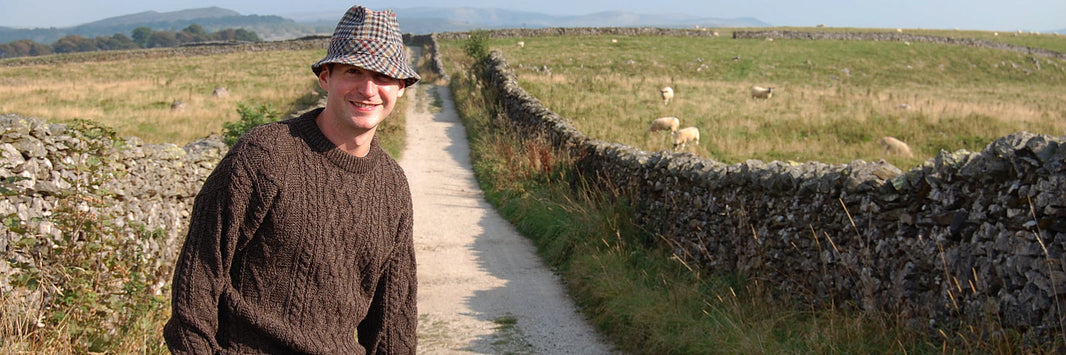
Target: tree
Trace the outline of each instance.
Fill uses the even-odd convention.
[[[190,25],[175,35],[180,43],[185,43],[200,42],[209,41],[211,37],[200,25],[195,23]]]
[[[20,40],[8,43],[0,44],[0,58],[9,58],[27,56],[38,56],[52,54],[52,47],[47,45],[38,43],[28,39]]]
[[[207,32],[203,28],[203,27],[195,23],[190,25],[181,31],[190,34],[197,37],[207,37]]]
[[[233,29],[224,29],[215,32],[211,34],[212,39],[218,41],[236,41],[236,31]]]
[[[137,27],[131,33],[133,41],[142,48],[148,48],[149,41],[153,33],[153,30],[147,27]]]
[[[126,50],[139,48],[138,44],[128,37],[121,33],[117,33],[110,37],[98,37],[97,40],[98,47],[102,50]]]
[[[175,35],[173,32],[160,31],[158,32],[153,32],[148,42],[148,48],[173,47],[179,44]]]
[[[61,38],[52,45],[53,51],[56,53],[68,53],[92,51],[97,50],[97,45],[95,39],[86,38],[79,35],[69,35]]]
[[[260,40],[255,32],[246,30],[241,28],[235,30],[236,40],[240,41],[253,42],[259,42]]]
[[[181,44],[197,42],[201,41],[194,35],[188,32],[183,31],[175,33],[175,37],[178,43]]]

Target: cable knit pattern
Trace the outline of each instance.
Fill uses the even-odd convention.
[[[300,117],[258,127],[240,139],[210,175],[196,199],[187,239],[176,267],[173,289],[173,314],[164,331],[167,343],[173,353],[219,353],[414,354],[416,347],[416,266],[413,246],[411,197],[404,172],[380,147],[376,137],[367,156],[359,158],[339,150],[319,130],[313,120],[321,110],[314,110]]]

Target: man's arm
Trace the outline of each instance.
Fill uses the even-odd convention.
[[[417,346],[417,278],[415,252],[413,242],[412,215],[408,199],[407,212],[400,224],[397,244],[379,279],[375,294],[366,317],[358,327],[359,342],[368,349],[368,354],[415,354]]]
[[[195,201],[184,246],[175,267],[172,289],[172,317],[165,326],[164,336],[171,351],[176,354],[212,354],[220,349],[216,336],[219,325],[219,304],[222,293],[231,285],[229,272],[245,213],[254,190],[250,174],[235,161],[234,153],[222,160],[205,182]]]

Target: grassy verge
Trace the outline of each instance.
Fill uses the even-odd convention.
[[[631,223],[631,202],[620,198],[616,191],[596,189],[572,169],[573,157],[555,150],[542,140],[515,132],[500,115],[491,93],[483,91],[469,73],[475,64],[457,48],[463,43],[449,43],[445,56],[452,79],[451,86],[470,139],[475,173],[489,201],[525,235],[534,241],[541,256],[563,276],[571,294],[591,322],[623,352],[645,354],[739,353],[1047,353],[1052,350],[1027,348],[1017,336],[992,324],[966,327],[936,334],[919,334],[901,322],[898,315],[864,313],[851,304],[820,306],[799,303],[760,280],[760,275],[707,274],[684,263],[659,243],[655,235]]]

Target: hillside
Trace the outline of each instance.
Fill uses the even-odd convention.
[[[30,39],[38,43],[50,44],[63,37],[70,35],[79,35],[85,37],[109,36],[119,33],[129,35],[137,27],[147,27],[155,30],[178,31],[194,23],[200,25],[207,31],[211,32],[229,28],[240,28],[255,32],[264,40],[288,39],[315,33],[314,29],[279,16],[253,15],[242,15],[236,11],[215,7],[210,7],[169,12],[160,12],[150,11],[114,17],[66,28],[44,28],[24,29],[0,27],[0,44],[23,39]]]
[[[491,8],[451,7],[414,7],[393,9],[399,19],[404,33],[425,34],[435,32],[466,31],[477,29],[570,27],[645,27],[688,28],[696,26],[707,27],[765,27],[771,25],[754,18],[720,18],[692,16],[681,14],[669,14],[647,15],[621,11],[609,11],[583,15],[565,16]],[[338,13],[317,12],[286,15],[301,24],[331,27],[336,24]]]
[[[284,40],[314,34],[330,33],[341,15],[335,11],[277,15],[243,15],[235,11],[218,7],[208,7],[169,12],[149,11],[114,17],[66,28],[13,28],[0,26],[0,44],[23,39],[29,39],[41,44],[50,44],[63,37],[70,35],[79,35],[85,37],[109,36],[119,33],[129,35],[136,27],[146,27],[156,30],[177,31],[195,23],[210,32],[228,28],[240,28],[255,32],[264,40]],[[416,7],[394,10],[400,20],[403,31],[407,33],[422,34],[480,29],[565,27],[650,27],[687,28],[695,26],[708,27],[764,27],[770,25],[755,18],[717,18],[692,16],[680,14],[666,15],[647,15],[618,11],[603,12],[574,16],[560,16],[510,10],[461,7]]]

